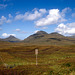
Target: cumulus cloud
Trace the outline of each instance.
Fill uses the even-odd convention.
[[[2,16],[0,20],[0,25],[2,25],[5,21],[6,23],[6,17]]]
[[[11,18],[14,17],[10,14],[8,15],[10,19]]]
[[[2,16],[0,19],[0,25],[4,24],[5,23],[11,23],[12,21],[13,20],[9,18],[8,20],[5,16]],[[10,14],[10,16],[11,16],[11,15]]]
[[[49,9],[49,14],[44,18],[42,18],[39,20],[35,22],[36,26],[44,26],[48,25],[55,24],[59,22],[66,21],[61,15],[58,9],[51,9],[50,11]]]
[[[26,13],[24,16],[24,20],[34,20],[42,16],[41,12],[40,14],[37,10],[35,11],[33,12],[35,13]]]
[[[60,33],[61,34],[65,34],[65,30],[67,30],[66,24],[65,26],[62,22],[61,24],[59,24],[55,30],[55,31]]]
[[[60,10],[58,9],[50,9],[47,16],[40,19],[36,21],[35,22],[36,26],[43,26],[55,24],[60,23],[68,20],[65,19],[65,14],[69,12],[70,11],[72,10],[68,7],[66,8],[64,8],[60,13]]]
[[[61,34],[67,35],[65,34],[71,35],[75,35],[75,23],[69,23],[65,24],[61,23],[62,24],[59,24],[55,30],[57,32]]]
[[[46,13],[46,9],[38,9],[40,10],[35,9],[35,10],[32,11],[34,12],[27,12],[24,14],[19,14],[15,16],[15,20],[34,20],[40,17],[44,14]]]
[[[47,11],[46,9],[39,9],[39,12],[44,13],[48,12]]]
[[[68,26],[72,28],[75,28],[75,22],[71,23],[67,23]]]
[[[15,20],[19,20],[23,19],[24,15],[23,14],[19,14],[15,16]]]
[[[2,36],[5,37],[9,37],[10,35],[15,36],[17,35],[15,34],[11,34],[3,33]]]
[[[64,9],[60,12],[60,10],[58,9],[52,9],[48,10],[44,9],[35,9],[37,8],[34,9],[30,12],[26,12],[23,14],[19,14],[21,13],[17,12],[15,17],[13,18],[14,17],[10,14],[8,14],[9,18],[8,19],[4,16],[1,17],[0,21],[0,25],[2,25],[4,23],[11,23],[13,21],[20,20],[24,21],[29,20],[30,21],[34,21],[34,22],[37,28],[38,27],[42,27],[42,29],[46,29],[47,28],[46,25],[48,25],[57,24],[68,20],[65,19],[65,13],[66,13],[71,10],[69,7]],[[43,26],[44,26],[44,27],[43,28]]]

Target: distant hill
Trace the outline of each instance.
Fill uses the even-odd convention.
[[[24,39],[24,42],[33,42],[35,39],[36,41],[42,38],[46,35],[47,35],[49,34],[44,31],[38,31],[38,32],[34,34],[29,36],[28,38]]]
[[[38,32],[32,35],[31,35],[25,39],[21,41],[21,40],[13,36],[9,36],[9,37],[4,39],[0,39],[0,41],[14,42],[19,42],[24,43],[29,45],[33,45],[31,44],[36,45],[71,45],[75,44],[75,38],[69,37],[64,36],[56,32],[55,32],[48,34],[47,32],[43,31],[38,31]]]
[[[75,43],[75,39],[74,38],[66,37],[56,32],[51,33],[49,34],[44,31],[38,31],[38,32],[32,35],[31,35],[22,41],[26,43],[34,44],[47,45],[55,45],[53,44],[58,45],[65,45],[74,44]]]
[[[20,42],[21,40],[11,35],[7,38],[1,40],[3,41],[14,42]]]

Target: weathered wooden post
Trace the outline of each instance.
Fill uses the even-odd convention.
[[[36,66],[38,64],[37,57],[38,53],[38,49],[35,49],[36,61]]]

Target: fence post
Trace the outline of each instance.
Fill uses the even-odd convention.
[[[38,49],[35,49],[36,61],[36,66],[38,64],[37,57],[38,53]]]

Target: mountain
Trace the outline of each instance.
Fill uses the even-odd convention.
[[[59,38],[63,38],[66,37],[56,32],[52,32],[54,33],[50,33],[49,36],[50,37]]]
[[[20,42],[21,40],[11,35],[7,38],[1,40],[3,41],[14,42]]]
[[[28,38],[24,39],[24,42],[31,42],[35,40],[36,40],[36,41],[40,39],[46,35],[47,35],[49,34],[44,31],[38,31],[38,32],[34,34],[29,36]]]
[[[38,31],[38,32],[32,35],[31,35],[27,38],[23,40],[23,42],[31,44],[35,44],[46,45],[55,45],[53,44],[59,45],[63,45],[74,44],[75,43],[75,39],[74,38],[66,37],[56,32],[51,33],[49,34],[43,31]]]

